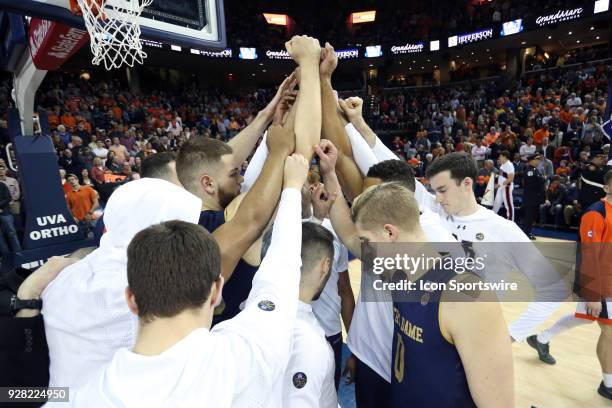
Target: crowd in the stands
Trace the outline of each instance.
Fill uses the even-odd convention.
[[[382,91],[364,102],[364,115],[370,124],[398,155],[411,163],[417,175],[422,178],[428,165],[440,155],[461,149],[472,155],[483,167],[477,184],[482,185],[497,165],[496,160],[500,151],[509,150],[517,169],[516,185],[520,186],[524,160],[530,153],[542,152],[546,159],[541,162],[542,171],[550,181],[548,202],[554,210],[542,213],[542,223],[555,223],[559,228],[571,225],[580,211],[576,197],[581,170],[598,151],[607,155],[609,144],[602,131],[608,79],[612,71],[612,60],[525,74],[519,84],[511,89],[500,89],[496,80],[465,85]],[[51,73],[37,94],[37,107],[47,109],[52,141],[56,149],[66,192],[71,184],[66,181],[66,175],[74,174],[82,185],[96,189],[110,181],[129,180],[139,177],[142,160],[157,152],[176,151],[189,137],[212,137],[228,141],[250,122],[271,97],[271,89],[263,89],[237,94],[191,88],[173,92],[156,90],[137,95],[130,93],[127,86],[119,81],[103,82],[82,79],[72,74]],[[0,84],[0,108],[4,113],[11,102],[9,98],[11,82],[7,80]],[[0,121],[0,136],[3,144],[9,143],[5,121]],[[7,168],[9,177],[16,176]],[[517,198],[520,206],[520,189]]]
[[[482,166],[480,184],[485,183],[497,164],[496,159],[503,149],[511,153],[519,177],[525,165],[524,161],[529,154],[540,152],[545,158],[540,164],[542,173],[548,177],[547,204],[540,221],[562,228],[572,224],[580,210],[577,200],[578,181],[582,170],[598,152],[608,156],[610,141],[605,135],[602,128],[607,97],[608,79],[612,74],[612,59],[601,62],[584,64],[580,66],[534,73],[524,75],[519,85],[511,89],[499,89],[497,81],[487,81],[469,85],[395,90],[383,93],[366,101],[368,122],[381,133],[391,134],[389,142],[396,153],[412,163],[417,175],[423,176],[428,165],[439,156],[450,152],[463,150],[472,155]],[[517,177],[516,182],[520,185],[521,179]]]

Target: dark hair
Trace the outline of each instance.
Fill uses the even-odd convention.
[[[429,179],[438,174],[445,171],[449,170],[451,179],[455,180],[457,184],[460,184],[462,180],[468,177],[475,181],[478,173],[478,169],[475,160],[465,152],[453,152],[439,157],[429,165],[426,171],[426,178]]]
[[[510,152],[508,150],[504,150],[500,152],[499,155],[503,156],[509,159],[511,156],[510,157]]]
[[[320,262],[323,258],[328,257],[333,261],[334,257],[334,238],[332,233],[324,227],[307,221],[302,223],[302,241],[301,248],[302,272],[311,270],[316,263]],[[264,258],[271,244],[273,227],[269,227],[262,239],[262,243],[261,258]]]
[[[168,221],[150,227],[138,233],[129,244],[127,252],[128,257],[127,266],[128,285],[134,294],[138,309],[138,316],[149,323],[154,317],[173,317],[185,310],[201,307],[209,297],[213,283],[220,275],[221,268],[219,247],[212,235],[199,225],[180,221]]]
[[[162,179],[168,181],[174,179],[172,170],[169,165],[169,164],[176,161],[176,153],[172,152],[162,152],[151,155],[141,162],[141,176],[144,177]]]
[[[218,165],[222,156],[233,152],[231,147],[225,143],[219,140],[208,138],[192,138],[181,147],[176,159],[176,164],[177,174],[180,181],[186,189],[193,193],[197,190],[196,183],[196,179],[200,174],[203,169],[210,171],[211,167]]]
[[[408,163],[404,161],[391,159],[380,162],[374,165],[368,170],[367,177],[376,178],[380,179],[383,182],[390,182],[395,181],[399,182],[411,191],[414,192],[416,187],[415,184],[415,178],[412,169]]]
[[[609,184],[612,180],[612,170],[610,170],[606,172],[604,176],[604,185],[605,185]]]

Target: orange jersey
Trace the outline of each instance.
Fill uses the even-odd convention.
[[[588,301],[598,301],[612,296],[612,204],[603,199],[591,206],[582,217],[580,225],[580,248],[581,252],[580,275],[580,295]]]

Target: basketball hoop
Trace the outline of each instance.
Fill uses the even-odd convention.
[[[90,37],[90,45],[93,56],[92,64],[97,65],[103,62],[107,70],[120,67],[125,64],[131,67],[136,63],[142,64],[147,55],[143,50],[140,40],[141,31],[138,19],[144,8],[150,5],[154,0],[113,0],[111,6],[108,0],[71,0],[71,10],[78,14],[82,14]]]

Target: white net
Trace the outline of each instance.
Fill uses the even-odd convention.
[[[142,64],[147,55],[143,50],[140,38],[141,31],[138,23],[138,19],[144,8],[151,4],[154,0],[125,0],[121,1],[113,0],[109,6],[109,0],[77,0],[81,8],[87,29],[90,35],[90,45],[93,56],[92,64],[98,65],[103,62],[106,69],[108,70],[125,65],[132,66],[136,63]]]

